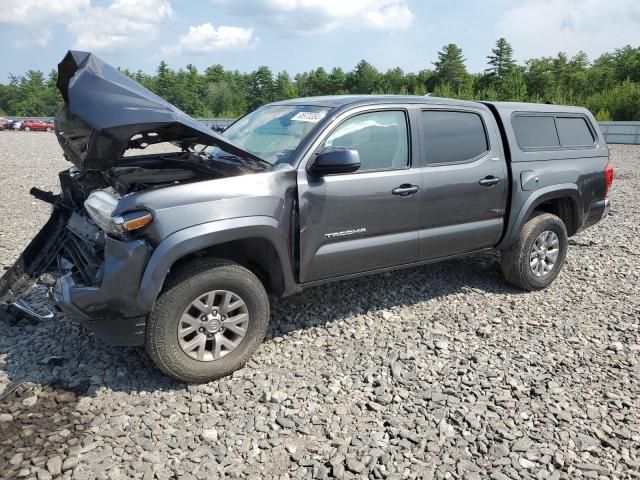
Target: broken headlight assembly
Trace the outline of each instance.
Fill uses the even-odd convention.
[[[108,190],[99,190],[92,192],[84,203],[85,208],[88,215],[98,227],[107,232],[118,237],[122,237],[128,232],[136,231],[150,224],[153,220],[153,215],[149,212],[145,210],[141,210],[127,213],[120,216],[112,216],[118,204],[118,198]]]

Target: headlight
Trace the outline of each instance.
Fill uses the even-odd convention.
[[[140,229],[152,222],[154,216],[149,212],[144,210],[132,212],[114,218],[113,213],[118,205],[118,199],[107,190],[98,190],[91,193],[84,204],[87,213],[97,226],[103,230],[112,234],[119,236],[126,232]]]

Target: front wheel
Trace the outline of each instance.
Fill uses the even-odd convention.
[[[226,376],[243,366],[264,339],[269,319],[269,300],[263,285],[252,272],[239,265],[215,260],[198,260],[185,265],[168,279],[166,288],[159,297],[148,321],[146,332],[146,349],[156,366],[166,374],[180,381],[204,383]]]
[[[517,287],[527,291],[541,290],[550,285],[558,275],[565,261],[568,245],[566,227],[560,218],[552,214],[544,213],[529,220],[522,229],[517,239],[512,245],[502,252],[501,259],[501,266],[503,274],[507,281]]]

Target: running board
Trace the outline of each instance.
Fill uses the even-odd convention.
[[[49,320],[54,318],[55,314],[45,306],[43,308],[47,313],[43,315],[43,314],[38,313],[25,303],[21,300],[17,300],[17,301],[13,303],[13,306],[22,312],[31,317],[37,320]]]

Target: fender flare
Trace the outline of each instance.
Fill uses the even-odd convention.
[[[278,221],[274,217],[262,216],[250,216],[204,223],[175,232],[164,239],[153,252],[144,271],[138,294],[138,303],[150,312],[162,287],[166,277],[174,263],[188,254],[213,246],[235,240],[250,238],[263,238],[271,243],[278,254],[282,267],[286,289],[293,280],[290,258],[288,254],[287,241],[280,230]]]
[[[533,192],[524,202],[513,222],[509,227],[505,235],[497,247],[499,249],[507,247],[515,241],[520,231],[535,209],[541,204],[547,201],[560,198],[570,198],[572,201],[576,218],[574,218],[577,226],[581,225],[584,210],[582,196],[578,187],[576,184],[566,183],[568,184],[559,184],[541,188]]]

